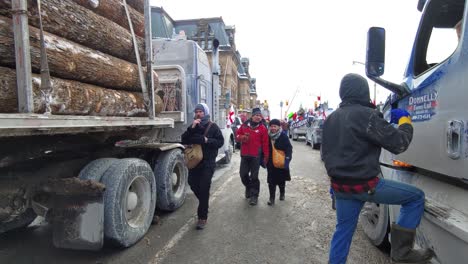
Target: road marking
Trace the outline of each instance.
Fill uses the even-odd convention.
[[[177,232],[161,250],[157,252],[152,261],[149,262],[149,264],[156,264],[161,263],[165,258],[172,248],[174,248],[187,232],[192,229],[195,221],[196,214],[194,214]],[[214,202],[221,192],[224,191],[232,180],[234,179],[234,175],[237,175],[237,173],[232,173],[228,179],[212,194],[210,200],[210,205]]]

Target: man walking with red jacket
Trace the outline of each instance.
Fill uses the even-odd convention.
[[[241,142],[241,156],[240,175],[242,182],[246,188],[245,195],[246,198],[250,198],[249,205],[256,205],[258,201],[258,197],[260,189],[260,182],[258,176],[260,164],[267,165],[269,154],[269,143],[268,130],[262,123],[262,114],[260,108],[254,108],[252,111],[252,117],[243,124],[238,130],[236,134],[236,141]]]

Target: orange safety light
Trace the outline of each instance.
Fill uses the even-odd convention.
[[[410,164],[399,160],[393,160],[393,165],[397,167],[400,167],[409,168],[414,166]]]

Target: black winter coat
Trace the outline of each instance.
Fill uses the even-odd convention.
[[[340,95],[343,101],[340,105],[340,108],[328,116],[324,124],[321,149],[323,158],[328,175],[336,182],[348,183],[360,182],[368,180],[379,175],[380,171],[379,159],[382,147],[383,148],[395,154],[403,153],[408,147],[412,139],[413,131],[412,125],[408,124],[403,124],[396,128],[391,124],[384,120],[381,113],[376,110],[374,106],[370,104],[369,92],[367,82],[361,78],[350,78],[342,82],[340,89]]]
[[[224,145],[224,138],[221,131],[215,122],[214,124],[213,122],[206,136],[208,139],[206,143],[204,137],[205,127],[198,125],[193,129],[191,125],[187,129],[182,135],[182,144],[187,145],[195,144],[199,144],[202,146],[203,156],[203,160],[193,169],[198,169],[202,167],[209,167],[214,168],[216,164],[216,158],[218,154],[218,149]]]
[[[275,168],[273,165],[272,157],[273,153],[272,146],[272,141],[270,138],[269,143],[269,149],[271,154],[268,161],[267,168],[268,175],[267,178],[267,182],[270,184],[276,184],[285,181],[290,181],[291,179],[290,172],[289,168],[285,169]],[[290,142],[288,137],[285,132],[282,132],[280,136],[276,139],[274,145],[277,150],[281,150],[285,152],[285,156],[291,161],[293,148]]]

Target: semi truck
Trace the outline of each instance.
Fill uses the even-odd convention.
[[[405,109],[411,114],[414,130],[413,139],[407,151],[397,156],[387,151],[382,151],[380,159],[382,177],[414,185],[425,192],[425,211],[420,225],[417,229],[417,244],[431,249],[435,252],[434,263],[465,263],[468,258],[468,130],[468,114],[466,106],[468,99],[467,85],[468,81],[468,7],[465,0],[419,0],[417,9],[422,12],[421,19],[416,35],[410,57],[401,83],[395,83],[382,78],[385,68],[385,29],[376,27],[370,28],[368,32],[366,68],[366,73],[369,78],[392,92],[383,108],[384,119],[390,120],[390,110],[397,108]],[[362,213],[361,222],[368,237],[377,246],[384,246],[389,243],[388,237],[390,223],[397,220],[399,212],[398,206],[367,203]]]
[[[156,209],[174,211],[183,205],[186,196],[188,171],[185,165],[180,136],[193,119],[193,107],[200,102],[206,102],[211,108],[216,121],[221,120],[217,107],[219,87],[218,70],[210,67],[206,55],[195,43],[188,41],[177,42],[153,40],[151,34],[151,8],[148,0],[111,1],[110,5],[93,1],[37,1],[14,0],[0,2],[0,71],[1,110],[0,117],[0,233],[27,226],[38,216],[43,217],[52,227],[53,242],[56,247],[83,250],[100,250],[104,241],[122,247],[129,247],[139,241],[149,230]],[[229,164],[234,144],[231,129],[223,129],[226,143],[216,158]],[[116,10],[128,19],[126,24],[114,16]],[[108,43],[110,38],[120,43]],[[215,67],[217,57],[213,55]]]

